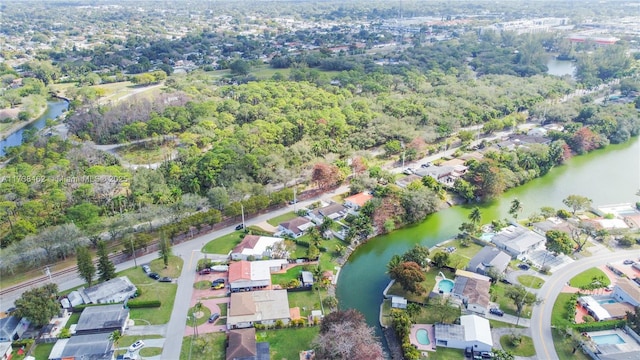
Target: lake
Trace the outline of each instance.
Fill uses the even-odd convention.
[[[548,69],[547,73],[551,75],[560,76],[570,75],[571,77],[575,77],[575,71],[576,69],[575,62],[567,60],[557,60],[555,56],[550,58],[546,64]]]
[[[565,208],[561,200],[572,194],[587,196],[593,200],[593,205],[599,205],[619,203],[633,203],[639,200],[636,193],[640,187],[640,139],[634,138],[625,144],[613,145],[586,155],[570,159],[566,165],[555,168],[547,175],[507,192],[500,198],[489,203],[480,205],[483,224],[495,219],[511,218],[508,212],[512,200],[517,198],[521,201],[523,209],[519,218],[523,218],[545,206],[551,206],[557,209]],[[403,253],[417,243],[429,247],[456,236],[461,223],[467,221],[467,217],[473,206],[456,206],[431,215],[422,223],[396,231],[390,234],[377,237],[360,246],[352,255],[340,272],[337,293],[341,308],[355,308],[364,314],[369,324],[378,328],[378,314],[384,288],[390,280],[385,273],[387,263],[393,255]]]
[[[0,156],[5,156],[5,148],[16,146],[22,144],[24,131],[28,129],[42,129],[46,124],[46,119],[54,119],[64,113],[68,108],[68,102],[64,101],[49,101],[47,109],[38,119],[26,126],[16,131],[0,142]]]

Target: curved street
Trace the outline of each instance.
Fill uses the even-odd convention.
[[[534,307],[531,318],[531,334],[538,359],[553,360],[559,359],[554,347],[554,340],[552,335],[551,318],[554,303],[566,283],[572,278],[578,274],[593,267],[601,266],[609,262],[614,262],[623,260],[629,258],[638,258],[640,255],[640,250],[619,250],[615,252],[595,255],[576,261],[569,266],[564,267],[550,276],[542,287],[538,292],[538,297],[544,301],[541,304]]]

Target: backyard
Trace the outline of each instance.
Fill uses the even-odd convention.
[[[429,294],[433,289],[436,283],[436,277],[440,271],[445,275],[447,279],[452,279],[456,276],[454,273],[445,269],[440,269],[435,267],[431,267],[425,274],[425,281],[421,282],[422,287],[425,289],[425,293],[421,294],[417,294],[410,292],[404,290],[398,282],[394,283],[390,288],[387,295],[392,295],[404,297],[410,301],[420,303],[425,303],[427,298]]]
[[[226,334],[222,333],[209,333],[205,334],[199,335],[198,339],[192,343],[193,338],[192,336],[184,337],[180,355],[180,360],[224,360],[226,352],[225,344],[226,340]]]
[[[319,326],[295,328],[273,330],[264,330],[256,332],[256,338],[258,342],[268,342],[270,346],[271,359],[286,360],[295,360],[299,359],[299,352],[303,350],[311,349],[311,344],[314,338],[319,333]]]

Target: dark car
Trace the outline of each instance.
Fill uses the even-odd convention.
[[[209,268],[203,268],[205,269],[201,269],[199,272],[200,275],[204,275],[209,274],[211,273],[211,269]]]
[[[221,278],[217,279],[216,279],[212,281],[212,285],[221,283],[222,284],[226,283],[225,282],[225,280]]]
[[[431,163],[429,162],[427,163],[425,163],[420,166],[423,168],[427,168],[431,166]]]
[[[290,204],[288,205],[293,205],[299,202],[298,201],[296,198],[296,200],[292,200],[288,202]]]
[[[220,317],[219,313],[215,313],[211,315],[208,320],[209,323],[213,323]]]
[[[153,272],[148,274],[149,277],[155,280],[159,280],[160,278],[159,274]]]
[[[508,279],[504,278],[499,280],[501,281],[500,282],[511,285],[512,284]]]
[[[158,280],[161,282],[172,282],[172,278],[170,277],[162,277]]]
[[[530,268],[530,266],[526,264],[522,263],[518,265],[518,269],[519,268],[522,270],[529,270]]]
[[[491,308],[489,312],[494,315],[502,317],[504,315],[504,311],[501,310],[497,308]]]
[[[236,226],[235,229],[236,230],[242,230],[244,228],[244,224],[240,224]]]
[[[634,264],[634,261],[629,259],[625,260],[623,262],[624,265],[630,265]]]

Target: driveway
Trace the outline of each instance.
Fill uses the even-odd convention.
[[[551,328],[551,317],[553,306],[558,295],[563,289],[566,283],[574,276],[584,271],[593,267],[598,267],[607,263],[612,262],[621,261],[627,258],[637,258],[640,254],[640,250],[620,250],[616,252],[601,254],[579,260],[560,271],[553,274],[538,292],[539,298],[543,299],[543,303],[534,307],[531,320],[532,332],[532,337],[538,358],[548,360],[559,360],[553,344],[553,340]]]
[[[140,326],[132,326],[126,329],[124,334],[128,336],[143,335],[158,335],[165,336],[167,329],[167,325],[144,325]]]

